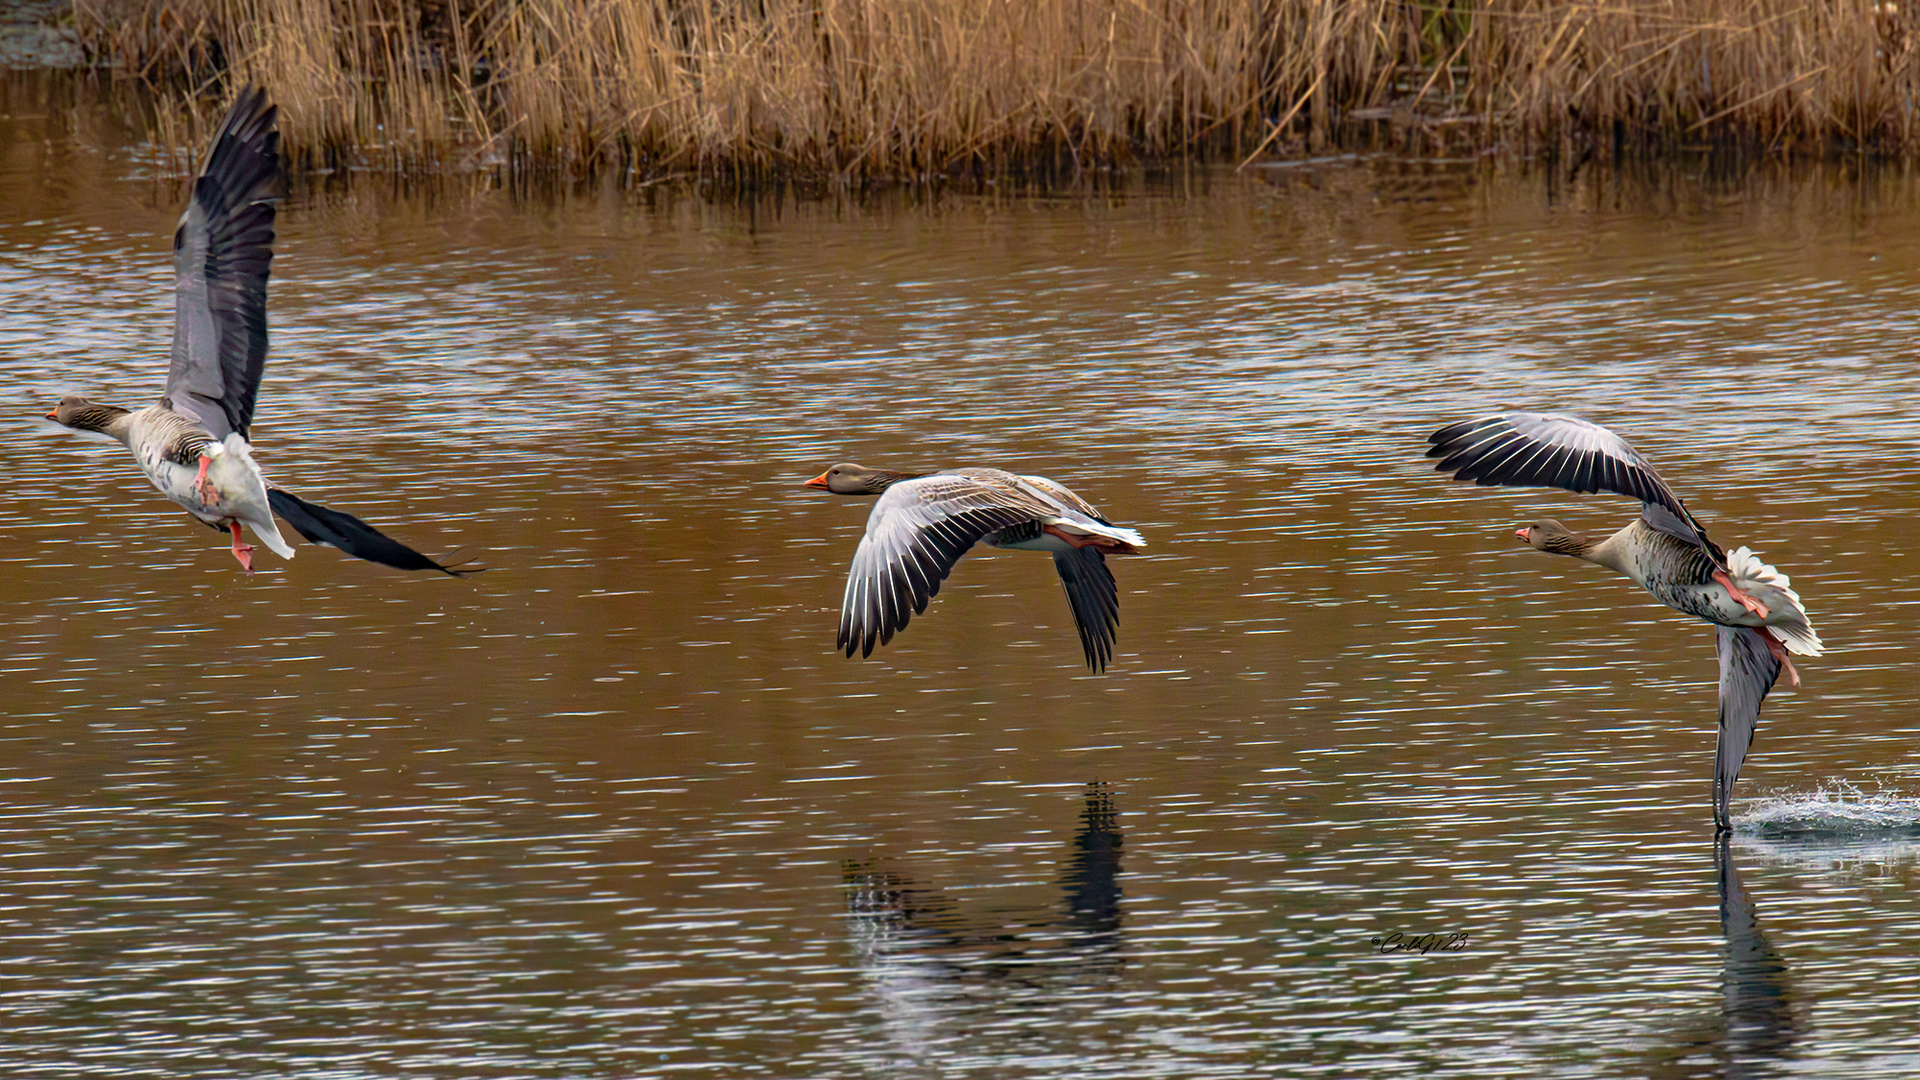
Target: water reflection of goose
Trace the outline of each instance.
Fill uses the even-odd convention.
[[[1117,587],[1105,563],[1105,553],[1128,553],[1146,545],[1137,531],[1113,526],[1089,503],[1055,480],[985,468],[965,468],[924,475],[898,473],[847,463],[834,466],[805,485],[841,495],[879,495],[854,558],[846,586],[837,643],[850,658],[857,649],[864,658],[905,626],[913,614],[923,613],[956,562],[977,542],[993,547],[1051,552],[1067,594],[1090,669],[1102,671],[1111,657],[1117,618]]]
[[[1448,425],[1431,435],[1428,456],[1440,458],[1437,469],[1483,485],[1550,486],[1585,494],[1604,490],[1641,500],[1642,516],[1608,538],[1595,541],[1548,519],[1520,529],[1515,535],[1537,549],[1574,557],[1622,572],[1666,605],[1716,624],[1720,667],[1720,711],[1714,794],[1715,823],[1720,832],[1731,828],[1727,804],[1757,724],[1761,703],[1784,668],[1794,686],[1799,680],[1787,654],[1820,655],[1822,645],[1788,579],[1744,547],[1725,553],[1643,457],[1610,430],[1570,416],[1510,413]]]
[[[1744,888],[1730,850],[1729,837],[1722,835],[1716,839],[1716,862],[1719,875],[1720,915],[1726,950],[1723,974],[1723,1017],[1726,1022],[1725,1046],[1732,1054],[1782,1058],[1800,1032],[1786,964],[1759,928],[1755,905]]]
[[[1788,1058],[1803,1028],[1785,961],[1760,929],[1754,903],[1744,887],[1730,849],[1728,835],[1717,836],[1715,847],[1721,926],[1725,941],[1722,965],[1722,1000],[1704,1031],[1684,1039],[1660,1053],[1664,1060],[1647,1069],[1651,1077],[1696,1075],[1695,1061],[1705,1055],[1717,1063],[1713,1076],[1737,1077],[1778,1075],[1777,1063]]]
[[[1090,1002],[1084,990],[1112,981],[1122,967],[1119,868],[1121,845],[1112,794],[1104,784],[1089,785],[1080,824],[1058,882],[1063,898],[1053,911],[968,913],[941,889],[921,885],[870,860],[843,863],[849,937],[880,1009],[890,1043],[916,1061],[925,1061],[946,1049],[967,1050],[966,1041],[1000,1013],[1023,1031],[1033,1031],[1034,1009]]]
[[[261,89],[248,88],[237,97],[216,132],[175,237],[176,319],[165,394],[158,403],[133,411],[69,395],[46,415],[67,428],[117,441],[131,450],[152,485],[210,527],[231,532],[233,556],[251,573],[253,547],[241,540],[241,524],[284,559],[295,555],[273,522],[277,513],[311,542],[335,547],[360,558],[408,570],[454,571],[390,538],[351,515],[309,503],[266,481],[252,458],[247,436],[267,352],[266,301],[275,210],[283,186],[276,110]]]

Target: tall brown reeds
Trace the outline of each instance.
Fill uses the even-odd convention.
[[[220,83],[265,82],[284,106],[287,146],[311,165],[359,163],[396,168],[547,167],[570,173],[617,166],[637,173],[802,174],[857,180],[1066,165],[1082,168],[1193,154],[1242,156],[1351,137],[1445,133],[1450,143],[1498,144],[1736,141],[1757,147],[1915,149],[1913,0],[917,0],[75,0],[77,22],[96,53],[124,75],[168,88],[211,110]]]

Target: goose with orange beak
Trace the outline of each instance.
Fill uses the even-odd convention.
[[[254,461],[248,435],[267,352],[266,301],[277,201],[281,196],[282,176],[276,108],[259,88],[241,91],[219,126],[175,235],[176,312],[171,356],[164,394],[157,403],[134,411],[69,395],[45,416],[67,429],[116,441],[130,450],[154,487],[211,528],[230,533],[234,558],[251,574],[253,546],[242,541],[242,525],[277,555],[290,559],[295,553],[276,527],[276,514],[311,542],[335,547],[357,557],[401,569],[462,574],[392,539],[352,515],[310,503],[267,481]]]
[[[964,468],[928,474],[906,474],[845,462],[806,482],[804,486],[846,496],[879,496],[855,554],[844,593],[837,645],[851,658],[857,649],[863,658],[903,629],[913,614],[921,614],[960,558],[977,543],[997,548],[1050,551],[1068,597],[1089,669],[1103,671],[1111,658],[1118,618],[1116,586],[1104,556],[1132,552],[1146,546],[1138,532],[1112,525],[1092,505],[1055,480],[986,468]]]
[[[1481,485],[1544,486],[1583,493],[1611,492],[1640,500],[1641,516],[1607,538],[1595,540],[1547,518],[1516,530],[1514,536],[1537,550],[1581,559],[1625,574],[1667,606],[1715,624],[1720,671],[1720,701],[1714,801],[1716,830],[1730,831],[1729,798],[1756,729],[1761,704],[1783,671],[1795,687],[1800,681],[1788,654],[1818,656],[1824,648],[1788,578],[1743,546],[1728,553],[1721,549],[1646,459],[1612,431],[1572,416],[1512,412],[1449,425],[1430,435],[1427,456],[1438,459],[1437,470]]]

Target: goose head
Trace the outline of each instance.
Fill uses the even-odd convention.
[[[71,429],[83,431],[104,433],[115,419],[128,414],[127,410],[114,406],[97,403],[80,396],[70,395],[62,398],[56,408],[46,413],[45,417]]]
[[[878,495],[898,481],[914,478],[915,474],[906,474],[870,468],[854,463],[843,463],[834,466],[819,476],[805,482],[805,486],[848,496]]]
[[[1594,545],[1584,535],[1573,532],[1557,520],[1544,519],[1516,530],[1515,536],[1533,548],[1552,553],[1579,556]]]

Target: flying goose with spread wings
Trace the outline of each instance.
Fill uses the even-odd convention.
[[[1130,553],[1146,545],[1137,531],[1112,525],[1093,506],[1057,481],[987,468],[963,468],[928,474],[907,474],[843,463],[806,482],[806,486],[848,496],[878,495],[847,579],[837,643],[850,658],[857,649],[863,658],[904,628],[912,615],[922,613],[956,563],[976,543],[998,548],[1050,551],[1068,597],[1089,669],[1102,672],[1111,658],[1118,617],[1117,586],[1105,562],[1106,554]]]
[[[352,515],[310,503],[266,480],[253,460],[248,435],[267,352],[266,293],[274,239],[275,203],[283,193],[277,111],[260,88],[241,91],[219,126],[175,235],[176,309],[171,357],[164,394],[157,403],[134,411],[69,395],[45,416],[70,429],[111,439],[130,449],[152,485],[203,523],[231,534],[233,555],[250,574],[253,547],[241,540],[242,523],[275,554],[292,559],[294,552],[274,523],[276,513],[310,542],[339,548],[350,555],[406,570],[436,570],[457,576],[469,572],[444,565],[388,537]]]
[[[1720,704],[1714,799],[1716,827],[1729,830],[1729,798],[1757,725],[1761,703],[1784,670],[1792,686],[1800,683],[1788,653],[1815,656],[1824,648],[1788,578],[1744,547],[1723,551],[1649,463],[1622,438],[1605,428],[1571,416],[1514,412],[1452,424],[1430,435],[1427,456],[1438,459],[1437,470],[1482,485],[1553,487],[1580,493],[1611,492],[1640,500],[1641,516],[1609,537],[1594,540],[1548,518],[1517,530],[1516,537],[1538,550],[1574,557],[1624,573],[1664,604],[1715,624],[1720,668]]]

